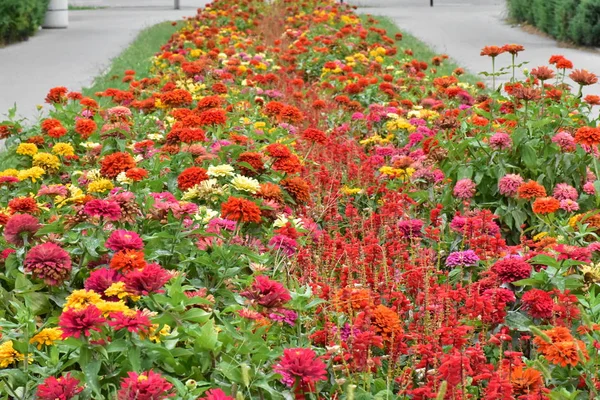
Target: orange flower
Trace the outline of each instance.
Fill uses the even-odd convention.
[[[233,197],[229,197],[228,201],[221,205],[221,211],[222,217],[228,219],[236,221],[261,223],[261,212],[259,207],[253,202],[245,199]]]
[[[584,101],[588,104],[593,106],[594,105],[600,105],[600,96],[596,95],[593,95],[589,94],[591,95],[587,95],[584,97]]]
[[[554,71],[548,67],[544,66],[540,66],[531,70],[531,75],[535,77],[541,81],[552,79],[555,75]]]
[[[280,158],[275,161],[272,166],[273,170],[278,171],[285,172],[289,174],[299,173],[302,169],[302,166],[298,157],[294,155],[288,157]]]
[[[598,82],[598,79],[596,75],[584,69],[575,69],[569,76],[570,78],[581,86],[585,86],[594,84]]]
[[[547,214],[556,212],[560,208],[560,201],[552,197],[539,197],[534,201],[533,205],[533,209],[534,213],[539,214]]]
[[[146,261],[144,259],[144,254],[142,251],[130,249],[126,249],[118,252],[114,255],[110,262],[110,268],[125,273],[135,270],[139,270],[143,269],[146,265]]]
[[[600,128],[585,126],[580,128],[576,131],[575,138],[575,142],[582,145],[592,146],[600,144]]]
[[[238,157],[238,164],[246,163],[250,165],[250,168],[243,165],[239,165],[240,172],[244,175],[249,176],[255,176],[261,174],[264,170],[264,165],[262,156],[260,153],[252,152],[243,152]]]
[[[382,336],[384,340],[388,342],[401,340],[398,338],[402,333],[402,328],[398,314],[393,310],[383,305],[379,305],[373,310],[372,319],[372,324],[374,332]]]
[[[83,139],[85,139],[92,135],[97,129],[97,125],[92,119],[81,118],[76,121],[75,128],[75,132],[79,134]]]
[[[574,339],[569,329],[562,327],[556,327],[543,332],[547,337],[536,336],[533,341],[538,348],[538,351],[548,359],[548,361],[554,364],[564,366],[568,365],[575,366],[580,362],[583,362],[589,358],[585,345],[582,341]]]
[[[177,178],[178,182],[178,186],[180,190],[184,191],[210,178],[209,177],[205,169],[198,167],[191,167],[184,170]]]
[[[133,158],[129,153],[123,152],[117,152],[105,156],[101,163],[101,169],[100,171],[102,175],[108,178],[115,178],[119,173],[124,172],[136,166],[135,160]]]
[[[489,56],[493,58],[505,52],[505,49],[501,47],[497,46],[485,46],[481,51],[480,55],[483,56]]]
[[[362,289],[346,287],[337,292],[333,298],[332,303],[336,310],[340,312],[345,312],[351,314],[355,311],[367,309],[374,306],[371,291],[368,289]]]
[[[515,395],[519,396],[536,393],[543,387],[543,381],[541,373],[537,370],[532,368],[523,369],[522,365],[510,370],[509,377]]]
[[[126,172],[126,177],[133,180],[134,181],[140,181],[147,177],[148,177],[148,171],[143,168],[132,168],[127,171]]]
[[[514,44],[507,44],[502,47],[502,48],[504,51],[509,53],[513,55],[517,55],[519,52],[524,51],[524,47],[522,45]]]
[[[518,194],[519,198],[524,199],[530,200],[534,198],[542,197],[546,197],[546,191],[544,187],[540,184],[533,180],[529,180],[519,186],[518,190]]]
[[[287,178],[279,182],[292,197],[297,203],[305,203],[310,200],[310,189],[308,183],[303,179],[299,177],[294,177],[290,178]]]
[[[67,102],[67,96],[66,96],[68,89],[65,87],[53,87],[55,88],[51,88],[45,99],[45,102],[51,104],[57,103],[61,103],[62,104]]]
[[[262,198],[266,200],[270,200],[278,202],[282,202],[283,200],[282,194],[281,190],[279,186],[272,183],[266,182],[260,184],[260,189],[258,195]]]

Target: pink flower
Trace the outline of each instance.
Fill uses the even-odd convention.
[[[460,199],[466,200],[471,198],[475,195],[476,189],[476,184],[470,179],[460,179],[456,184],[453,191],[454,196]]]
[[[118,298],[116,296],[112,297],[108,297],[104,294],[105,290],[109,288],[112,284],[120,281],[124,278],[117,271],[107,268],[101,268],[91,272],[90,275],[84,284],[84,288],[102,295],[103,298],[110,301],[118,301]]]
[[[120,229],[113,231],[105,243],[105,247],[116,252],[127,249],[137,250],[141,250],[144,246],[143,242],[139,235],[136,232]]]
[[[117,202],[98,199],[94,199],[86,203],[83,210],[86,215],[93,217],[103,217],[110,220],[115,221],[119,220],[121,217],[121,209]]]
[[[233,397],[227,396],[223,390],[219,389],[212,389],[205,392],[206,396],[199,399],[200,400],[234,400]]]
[[[71,268],[71,260],[69,254],[59,246],[53,243],[46,243],[33,247],[27,254],[24,261],[24,269],[27,273],[31,273],[34,277],[44,280],[47,285],[56,286],[64,282],[70,276]]]
[[[511,136],[504,132],[496,132],[489,140],[490,147],[496,150],[509,149],[512,145],[512,141]]]
[[[269,246],[271,246],[276,250],[280,251],[288,257],[293,255],[296,251],[298,244],[294,239],[289,237],[285,235],[280,234],[274,236],[269,242]]]
[[[589,195],[594,195],[595,193],[595,187],[593,182],[588,182],[584,184],[583,189],[584,192]]]
[[[576,189],[570,185],[565,183],[560,183],[556,185],[553,191],[553,197],[559,200],[567,200],[567,199],[576,201],[579,195]]]
[[[7,242],[17,246],[22,246],[24,243],[24,237],[30,238],[39,230],[40,226],[38,219],[28,214],[15,214],[7,222],[4,228],[4,237]]]
[[[153,264],[148,264],[141,270],[135,270],[130,272],[126,275],[124,280],[128,291],[136,295],[146,295],[154,293],[160,293],[162,292],[161,288],[172,278],[172,275],[158,264],[152,263]]]
[[[127,315],[121,312],[115,313],[111,313],[110,316],[114,320],[109,321],[109,325],[116,330],[126,329],[130,332],[134,333],[147,333],[152,326],[152,324],[148,316],[138,309],[134,315]]]
[[[257,303],[262,306],[269,308],[280,307],[291,299],[289,292],[282,284],[263,275],[255,276],[255,279],[250,288],[246,289],[241,295]]]
[[[575,151],[576,147],[575,140],[573,136],[569,133],[564,131],[561,131],[552,138],[552,142],[556,143],[560,147],[562,151],[566,152],[570,152]]]
[[[120,389],[117,394],[117,400],[162,400],[176,395],[172,391],[173,385],[160,375],[150,370],[139,374],[132,372],[128,372],[128,377],[123,379],[121,383]]]
[[[59,185],[58,184],[54,185],[49,185],[51,186],[44,185],[38,190],[37,195],[38,197],[43,195],[54,196],[60,196],[67,197],[69,192],[68,193],[68,189],[63,185]]]
[[[101,311],[93,305],[90,305],[83,309],[71,309],[64,310],[59,319],[59,326],[63,333],[63,338],[73,337],[78,339],[82,334],[87,337],[91,336],[91,331],[100,331],[100,327],[105,324],[106,320],[102,316]]]
[[[284,353],[279,362],[273,367],[274,371],[282,376],[282,382],[289,387],[296,387],[297,390],[310,392],[315,391],[315,382],[326,380],[326,366],[319,356],[318,358],[313,350],[304,348],[289,348],[284,350]]]
[[[519,186],[524,182],[523,178],[517,174],[508,174],[501,178],[498,185],[500,194],[510,197],[514,197],[517,194]]]
[[[70,375],[68,372],[65,376],[57,378],[51,377],[46,378],[43,383],[39,385],[36,395],[36,398],[40,400],[70,400],[85,389],[79,385],[80,381]]]
[[[577,202],[570,199],[560,200],[560,209],[570,212],[578,211],[580,207],[579,206]]]

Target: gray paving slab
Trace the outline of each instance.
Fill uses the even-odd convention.
[[[555,40],[539,35],[527,33],[518,27],[512,26],[506,22],[507,13],[504,0],[434,0],[434,7],[429,6],[430,0],[353,0],[349,3],[359,6],[357,12],[390,17],[394,20],[401,30],[412,34],[429,45],[438,52],[447,54],[459,64],[474,74],[484,71],[491,71],[491,62],[489,58],[480,56],[480,50],[486,45],[522,44],[526,50],[518,56],[518,61],[528,61],[527,69],[546,64],[552,54],[561,54],[573,62],[575,69],[586,69],[600,76],[600,53],[595,50],[584,50],[560,47]],[[497,68],[510,65],[510,55],[504,54],[497,57]],[[600,88],[597,84],[586,88],[584,93],[600,94]],[[502,80],[507,81],[510,76],[504,76]],[[492,82],[483,78],[487,83]]]
[[[209,0],[181,0],[181,10],[173,10],[173,0],[100,0],[104,9],[69,11],[69,27],[65,29],[43,29],[27,41],[0,48],[0,120],[4,119],[7,110],[17,103],[17,114],[34,123],[40,115],[36,105],[43,105],[45,96],[50,88],[57,86],[65,86],[71,90],[77,91],[91,83],[94,78],[108,67],[111,59],[120,54],[135,38],[142,29],[163,21],[178,20],[186,16],[195,15],[197,8],[204,6]]]

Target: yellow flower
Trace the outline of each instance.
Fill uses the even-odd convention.
[[[46,172],[44,169],[38,166],[34,166],[34,167],[24,170],[19,171],[17,177],[20,180],[31,179],[33,183],[34,182],[42,177]]]
[[[394,114],[388,114],[388,117],[391,117],[391,119],[387,121],[385,125],[387,130],[393,131],[402,129],[406,130],[410,133],[416,130],[416,128],[406,120]]]
[[[24,355],[20,353],[13,348],[13,344],[12,339],[1,344],[0,345],[0,368],[6,368],[12,364],[24,360]]]
[[[17,154],[22,155],[32,156],[38,153],[38,148],[35,144],[31,143],[22,143],[17,147],[16,152]]]
[[[159,324],[152,324],[148,334],[146,335],[142,330],[138,333],[141,339],[145,339],[147,338],[156,343],[161,343],[161,337],[169,335],[171,331],[170,325],[165,325],[158,331]]]
[[[537,242],[537,241],[541,241],[540,240],[548,235],[548,232],[541,232],[533,237],[533,240]]]
[[[233,175],[234,171],[234,167],[228,164],[222,164],[220,165],[214,166],[212,165],[208,167],[207,171],[207,175],[213,177],[229,176]]]
[[[43,153],[38,153],[33,156],[33,166],[43,168],[47,171],[54,172],[58,170],[60,166],[60,162],[58,158],[54,155],[49,153],[45,153],[41,152]]]
[[[120,300],[128,297],[135,301],[136,301],[141,297],[133,295],[126,290],[125,283],[121,281],[112,284],[105,290],[104,294],[109,297],[117,296]]]
[[[8,176],[17,178],[19,174],[19,171],[15,169],[7,169],[5,170],[0,172],[0,176]]]
[[[36,344],[39,351],[42,347],[44,345],[48,346],[53,345],[55,341],[59,341],[62,340],[62,335],[63,331],[58,328],[45,328],[30,339],[31,344]]]
[[[582,218],[583,216],[583,214],[576,214],[576,215],[570,218],[568,222],[568,224],[571,228],[575,229]]]
[[[87,191],[90,193],[104,193],[109,191],[113,189],[115,187],[114,186],[110,180],[106,179],[99,179],[88,184]]]
[[[362,193],[362,189],[358,188],[351,188],[347,186],[343,186],[341,189],[341,192],[347,195],[350,195]]]
[[[108,316],[112,313],[116,313],[120,312],[126,315],[131,315],[135,314],[135,311],[131,309],[127,306],[123,300],[117,301],[101,301],[95,305],[102,313],[105,317]]]
[[[66,298],[66,303],[63,309],[65,310],[70,309],[74,309],[79,310],[87,308],[90,305],[96,305],[102,301],[101,296],[97,293],[93,291],[89,291],[84,289],[74,291],[74,292]]]
[[[247,177],[242,175],[237,175],[232,179],[231,184],[236,190],[245,191],[253,194],[257,193],[260,189],[260,184],[257,179]]]
[[[75,155],[74,148],[70,144],[66,143],[56,143],[52,148],[52,152],[58,155],[63,156],[71,156]]]
[[[254,124],[254,128],[256,129],[260,129],[265,127],[266,125],[266,123],[262,121],[258,121],[260,122],[255,122]]]

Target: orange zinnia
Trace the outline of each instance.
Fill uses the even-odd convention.
[[[505,51],[513,55],[517,55],[519,52],[524,51],[524,47],[522,45],[514,44],[507,44],[502,47],[502,49]]]
[[[229,197],[228,201],[221,205],[221,213],[223,218],[236,221],[249,222],[254,222],[259,223],[261,220],[261,209],[253,202],[245,199],[233,197]]]
[[[556,212],[560,207],[560,201],[552,197],[540,197],[535,200],[533,204],[533,209],[534,213],[539,214],[547,214]]]
[[[303,179],[299,177],[292,177],[280,181],[280,183],[292,197],[297,203],[304,203],[310,200],[310,189],[308,183]]]
[[[135,167],[136,165],[134,158],[128,153],[124,152],[117,152],[105,156],[101,163],[101,169],[100,171],[102,175],[108,178],[115,178],[119,173],[127,171],[127,170]]]
[[[501,47],[497,46],[485,46],[481,51],[480,55],[483,56],[489,56],[493,58],[505,52],[505,49]]]
[[[584,342],[574,339],[569,329],[562,327],[556,327],[543,332],[550,341],[537,335],[532,342],[538,347],[538,351],[548,359],[548,361],[554,364],[564,366],[568,365],[575,366],[580,362],[583,362],[589,358],[586,347]]]
[[[532,368],[523,369],[522,365],[510,370],[509,378],[515,395],[525,395],[535,393],[539,391],[543,385],[543,381],[541,373],[537,370]]]
[[[576,131],[575,138],[575,142],[582,145],[592,146],[600,144],[600,128],[585,126],[580,128]]]
[[[130,249],[126,249],[118,252],[114,255],[110,262],[110,268],[114,270],[121,271],[125,273],[135,270],[139,270],[143,269],[146,265],[146,261],[144,259],[144,254],[142,251]]]
[[[373,331],[383,337],[384,341],[388,342],[395,341],[399,341],[399,337],[402,333],[402,327],[397,312],[383,305],[379,305],[373,310],[372,319]]]
[[[529,180],[519,186],[518,190],[518,194],[519,198],[528,200],[540,197],[546,197],[546,190],[542,185],[535,181]]]

